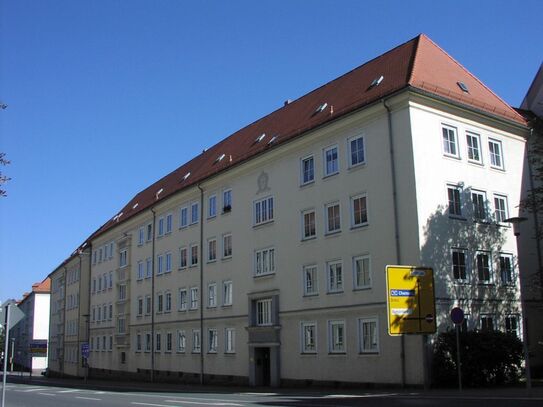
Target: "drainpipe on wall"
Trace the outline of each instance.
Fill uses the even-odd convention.
[[[151,382],[154,382],[155,358],[155,318],[155,230],[156,214],[152,206],[150,209],[153,215],[152,218],[152,258],[151,263],[152,267],[151,286]]]
[[[66,353],[65,350],[65,342],[66,334],[65,330],[66,326],[66,309],[67,303],[66,305],[67,293],[67,268],[68,267],[64,266],[64,281],[63,304],[63,312],[62,335],[62,358],[61,363],[62,361],[61,375],[64,376],[65,358]],[[30,376],[32,376],[32,357],[30,357]]]
[[[395,163],[392,125],[391,109],[387,104],[387,99],[383,99],[383,105],[387,112],[388,135],[390,159],[390,167],[392,179],[392,196],[394,224],[395,248],[396,262],[400,265],[402,264],[400,240],[399,232],[398,215],[397,190],[396,172]],[[406,383],[405,349],[405,338],[403,334],[401,337],[401,373],[402,387],[405,387]]]
[[[92,243],[89,242],[89,261],[88,292],[88,296],[87,305],[88,309],[87,310],[88,316],[86,320],[87,342],[89,345],[90,341],[90,325],[91,303],[91,292],[92,286],[91,288],[92,279],[91,275],[92,269],[92,256],[93,254]],[[90,376],[90,370],[89,359],[87,359],[86,375],[85,382]]]
[[[200,265],[199,269],[200,273],[200,384],[203,385],[204,383],[204,325],[203,310],[204,306],[203,283],[203,266],[204,262],[203,257],[203,234],[204,204],[204,191],[199,183],[197,186],[200,191],[200,241],[199,252],[200,259],[199,263]]]

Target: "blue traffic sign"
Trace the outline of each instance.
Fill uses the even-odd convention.
[[[464,320],[464,312],[461,308],[457,307],[456,307],[452,309],[450,314],[452,322],[458,325],[462,324]]]
[[[81,346],[81,353],[82,357],[88,359],[89,357],[90,352],[89,349],[89,344],[87,343],[82,343]]]

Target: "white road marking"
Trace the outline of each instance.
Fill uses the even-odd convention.
[[[90,400],[101,401],[101,399],[100,398],[86,397],[81,396],[77,396],[74,398],[81,399]]]
[[[52,396],[56,396],[56,394],[46,393],[38,393],[39,395]]]
[[[79,389],[69,389],[71,390],[66,390],[58,391],[58,393],[71,393],[78,392],[81,390]]]
[[[26,392],[43,391],[47,389],[43,388],[30,388],[32,389],[21,390],[22,392]]]
[[[170,407],[172,406],[160,404],[145,403],[137,402],[131,402],[131,404],[138,405],[148,406],[155,407]]]
[[[203,405],[216,406],[244,406],[241,404],[233,403],[217,401],[215,402],[203,401],[204,399],[200,399],[202,400],[201,402],[191,401],[187,401],[187,400],[183,398],[184,399],[174,400],[165,400],[163,401],[172,403],[193,404]]]

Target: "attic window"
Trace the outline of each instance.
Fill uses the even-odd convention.
[[[384,76],[382,75],[379,77],[374,79],[370,85],[370,89],[372,88],[380,85],[384,78]]]
[[[267,144],[269,145],[273,143],[277,138],[277,136],[273,136],[268,142]]]
[[[132,209],[136,209],[138,207],[139,203],[135,203],[132,208]]]
[[[317,108],[314,113],[315,114],[317,114],[323,111],[328,105],[327,103],[324,103],[322,104],[318,107]]]
[[[218,157],[217,158],[215,161],[215,163],[222,161],[225,158],[225,154],[224,153],[222,154]]]
[[[259,143],[260,142],[265,138],[266,135],[267,134],[263,133],[255,139],[255,143]]]
[[[191,174],[191,172],[188,172],[184,175],[183,180],[184,182]]]
[[[469,93],[469,89],[467,85],[464,83],[460,81],[458,82],[457,83],[457,84],[463,92],[468,93]]]

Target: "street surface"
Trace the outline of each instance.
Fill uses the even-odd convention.
[[[450,391],[443,393],[376,391],[355,393],[338,391],[330,394],[298,390],[260,392],[230,391],[221,390],[190,392],[162,392],[125,390],[107,391],[77,388],[16,383],[8,383],[6,387],[6,407],[102,407],[106,406],[117,407],[196,407],[200,406],[237,407],[266,406],[319,407],[342,406],[425,406],[456,407],[460,404],[464,407],[504,406],[527,407],[543,406],[543,395],[540,391],[528,398],[518,389],[510,395],[494,394],[491,390],[483,393],[479,392],[457,393]]]

